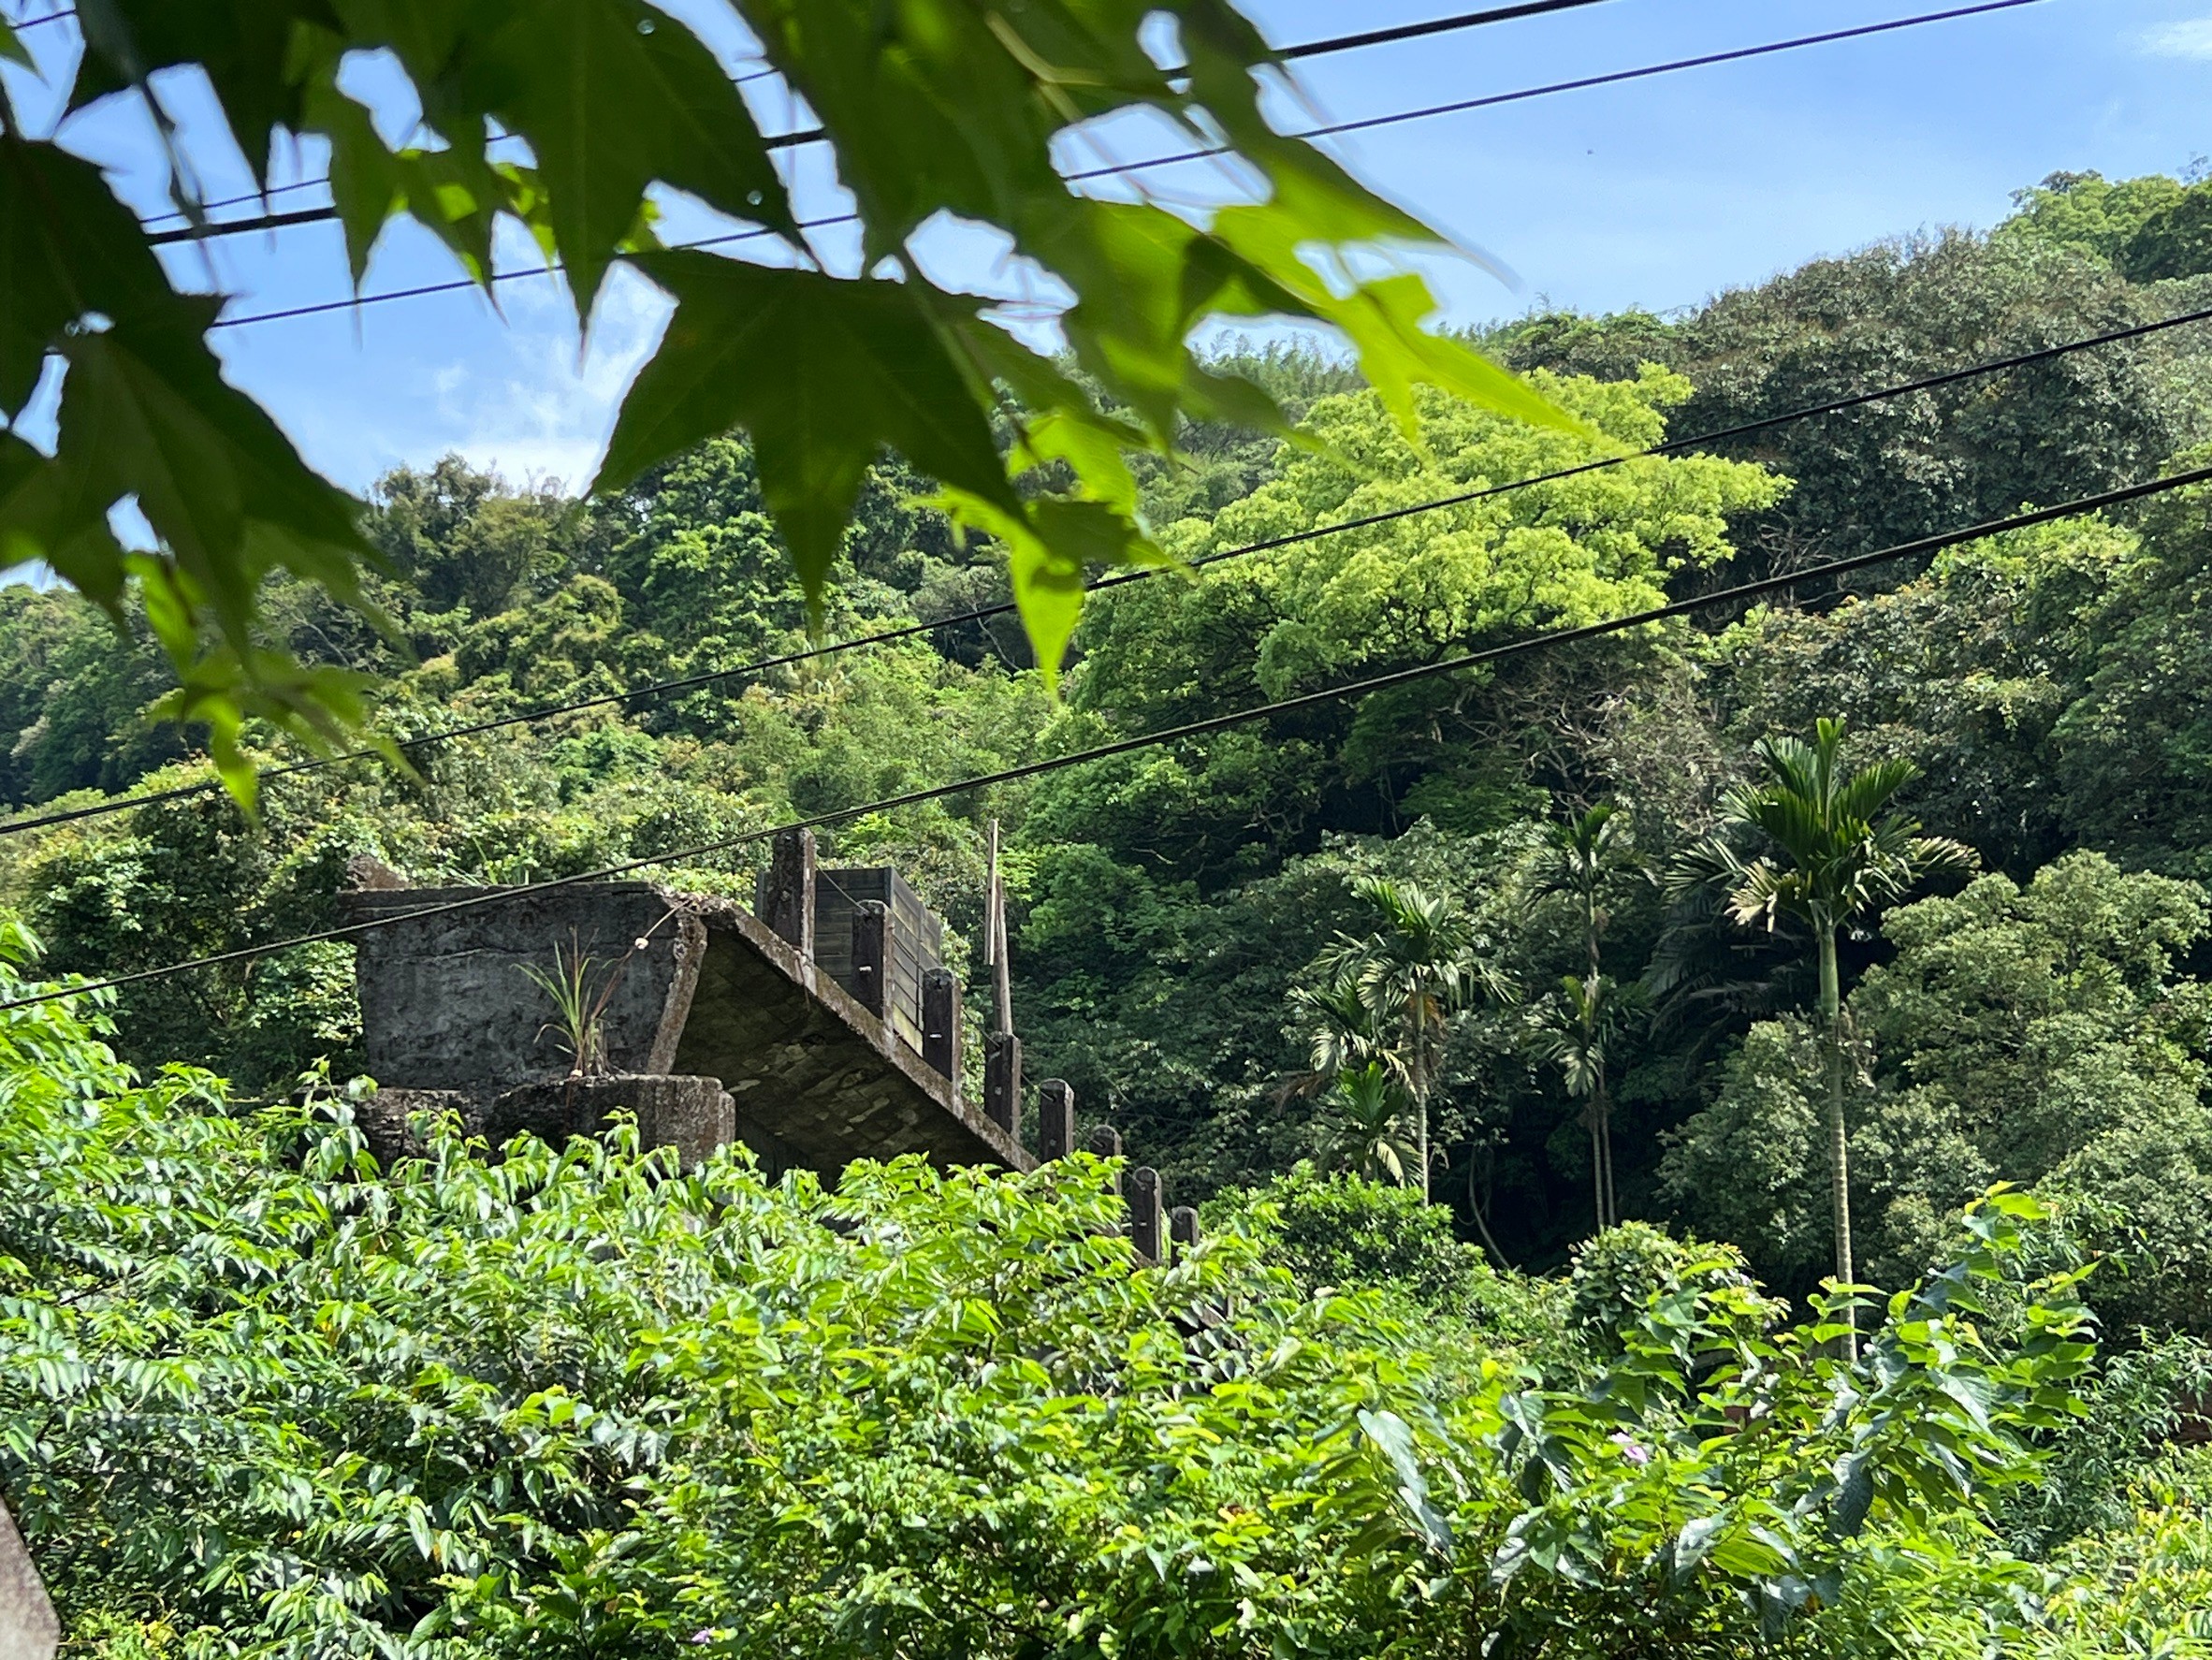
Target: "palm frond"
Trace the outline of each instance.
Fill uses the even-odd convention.
[[[1850,819],[1870,823],[1881,814],[1894,797],[1921,776],[1922,768],[1905,757],[1875,761],[1855,772],[1837,788],[1831,799],[1831,814],[1838,819]]]

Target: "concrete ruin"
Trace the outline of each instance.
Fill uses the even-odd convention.
[[[994,1068],[1008,1048],[1017,1075],[994,1077],[996,1116],[969,1106],[962,1089],[958,983],[937,960],[937,938],[920,938],[910,908],[861,897],[877,873],[839,871],[837,972],[816,961],[817,878],[811,837],[780,837],[756,917],[735,903],[640,881],[584,882],[493,900],[494,888],[416,888],[372,861],[357,861],[344,899],[352,920],[378,924],[357,937],[357,973],[369,1070],[381,1086],[362,1124],[383,1156],[403,1149],[410,1114],[423,1106],[448,1107],[494,1143],[525,1129],[546,1136],[593,1130],[618,1106],[635,1112],[648,1144],[673,1146],[688,1163],[732,1139],[745,1143],[770,1172],[806,1168],[832,1180],[851,1161],[921,1153],[941,1167],[988,1165],[1026,1172],[1037,1162],[1019,1142],[1018,1043],[993,1047]],[[527,968],[556,979],[573,971],[598,1011],[603,1075],[576,1076],[553,997]]]

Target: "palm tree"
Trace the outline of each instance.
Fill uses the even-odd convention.
[[[1602,941],[1610,919],[1604,901],[1606,890],[1631,857],[1623,823],[1612,805],[1602,803],[1550,827],[1549,862],[1536,880],[1538,895],[1569,896],[1580,922],[1587,959],[1586,974],[1564,976],[1560,997],[1531,1011],[1539,1056],[1561,1066],[1570,1095],[1586,1100],[1585,1116],[1592,1134],[1596,1224],[1600,1231],[1619,1222],[1610,1143],[1610,1102],[1605,1053],[1627,1009],[1625,988],[1602,973]]]
[[[1419,1154],[1404,1134],[1403,1122],[1408,1105],[1402,1088],[1388,1068],[1378,1061],[1339,1072],[1332,1098],[1334,1110],[1320,1148],[1320,1160],[1327,1169],[1348,1169],[1366,1180],[1404,1186]]]
[[[1415,1155],[1423,1199],[1430,1195],[1429,1104],[1448,1040],[1451,1020],[1485,990],[1498,989],[1497,976],[1478,954],[1487,944],[1456,901],[1375,876],[1355,881],[1352,893],[1379,911],[1382,927],[1362,939],[1342,935],[1316,962],[1319,983],[1297,993],[1294,1006],[1312,1022],[1314,1077],[1332,1081],[1344,1072],[1377,1063],[1396,1081],[1409,1101],[1416,1129]]]
[[[1613,1172],[1609,1129],[1609,1093],[1607,1069],[1608,1049],[1634,1006],[1635,989],[1595,970],[1588,976],[1564,975],[1559,995],[1534,1007],[1530,1012],[1535,1056],[1559,1067],[1569,1096],[1586,1101],[1585,1119],[1592,1136],[1596,1227],[1600,1232],[1620,1223]]]
[[[1855,1284],[1844,1101],[1845,1048],[1837,942],[1841,930],[1856,926],[1933,873],[1975,868],[1976,853],[1957,841],[1921,835],[1919,823],[1886,809],[1896,794],[1919,776],[1919,767],[1904,759],[1875,762],[1854,772],[1845,764],[1845,721],[1822,719],[1811,745],[1791,735],[1766,739],[1757,748],[1768,776],[1763,784],[1733,790],[1721,804],[1724,826],[1762,837],[1775,852],[1747,860],[1723,834],[1688,852],[1678,867],[1673,885],[1679,890],[1714,881],[1727,882],[1724,906],[1739,926],[1775,929],[1785,915],[1810,929],[1817,957],[1826,1082],[1826,1117],[1838,1281]],[[1847,1310],[1846,1357],[1856,1360],[1855,1318]]]

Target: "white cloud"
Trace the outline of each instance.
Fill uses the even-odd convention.
[[[2143,49],[2150,54],[2164,57],[2212,61],[2212,18],[2174,22],[2147,31],[2140,36]]]
[[[633,273],[618,269],[600,297],[587,350],[578,361],[576,330],[564,296],[548,284],[522,284],[508,297],[503,364],[495,370],[472,364],[442,366],[432,385],[440,429],[451,435],[448,444],[476,465],[496,469],[513,480],[557,478],[573,491],[589,482],[605,444],[624,390],[662,333],[671,306],[661,293]]]

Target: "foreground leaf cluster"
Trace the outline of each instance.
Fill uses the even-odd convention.
[[[1262,95],[1284,75],[1261,34],[1226,0],[1047,0],[1006,10],[953,0],[741,0],[691,25],[642,0],[536,0],[421,7],[373,0],[250,0],[214,11],[149,0],[90,0],[80,14],[85,55],[63,79],[67,111],[114,107],[149,117],[168,148],[172,203],[204,227],[199,174],[243,167],[264,187],[277,149],[298,139],[327,152],[327,185],[357,286],[389,223],[410,218],[440,238],[473,280],[489,284],[501,226],[526,231],[588,320],[615,264],[625,260],[677,301],[668,333],[627,397],[595,488],[615,490],[671,456],[737,428],[752,439],[763,497],[817,612],[870,467],[888,447],[933,481],[958,521],[1004,544],[1015,596],[1048,681],[1070,642],[1087,569],[1163,560],[1142,517],[1130,453],[1168,454],[1192,418],[1287,434],[1288,418],[1259,385],[1209,369],[1187,343],[1207,320],[1281,315],[1335,329],[1409,434],[1419,385],[1561,427],[1572,419],[1461,342],[1425,331],[1435,303],[1404,257],[1446,240],[1263,118]],[[234,791],[251,792],[237,731],[248,714],[327,740],[360,722],[359,682],[306,666],[259,637],[262,585],[284,571],[366,612],[357,503],[314,474],[256,404],[225,381],[204,338],[220,302],[174,288],[147,233],[70,141],[29,137],[21,108],[0,101],[0,416],[13,422],[60,360],[60,440],[51,454],[8,432],[0,446],[0,564],[40,559],[117,613],[133,585],[183,685],[171,713],[207,724]],[[1070,152],[1116,119],[1243,165],[1249,182],[1204,210],[1085,194],[1067,176]],[[989,235],[1026,275],[1068,296],[1058,326],[1087,386],[1007,328],[930,254],[953,225]],[[826,143],[853,206],[851,246],[813,238],[771,156],[785,140]],[[716,47],[757,51],[816,125],[769,140]],[[400,73],[419,109],[400,145],[348,87],[347,66],[371,53]],[[160,90],[196,67],[227,122],[211,154],[193,154]],[[710,219],[746,258],[662,247],[654,226],[677,203]],[[141,508],[156,545],[126,553],[109,523],[122,502]],[[31,62],[3,24],[0,51]]]
[[[2001,1195],[1976,1212],[1971,1249],[1954,1269],[1894,1301],[1862,1372],[1826,1359],[1835,1321],[1783,1332],[1742,1276],[1688,1262],[1655,1290],[1618,1296],[1608,1335],[1516,1353],[1452,1324],[1417,1337],[1378,1292],[1300,1285],[1265,1260],[1267,1231],[1221,1233],[1169,1269],[1138,1268],[1116,1234],[1105,1167],[1079,1158],[1025,1178],[856,1165],[832,1196],[803,1177],[768,1185],[738,1156],[679,1177],[624,1133],[560,1149],[518,1142],[497,1163],[445,1134],[421,1161],[381,1172],[365,1157],[344,1097],[247,1113],[205,1076],[179,1070],[141,1085],[109,1058],[83,1013],[48,1005],[0,1029],[0,1477],[78,1631],[117,1653],[1176,1655],[1631,1653],[1860,1653],[1908,1627],[1934,1653],[2117,1653],[2186,1617],[2146,1589],[2134,1625],[2083,1639],[2062,1614],[2094,1592],[1998,1551],[1982,1517],[1992,1497],[2034,1471],[2027,1439],[2065,1420],[2090,1352],[2072,1275],[1992,1300],[2035,1207]],[[2156,1574],[2180,1597],[2192,1547],[2165,1539]]]

